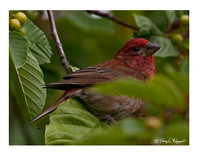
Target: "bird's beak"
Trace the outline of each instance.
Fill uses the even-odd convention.
[[[150,56],[154,54],[156,52],[161,48],[160,46],[154,43],[149,42],[146,46],[145,56],[146,54],[146,56]]]

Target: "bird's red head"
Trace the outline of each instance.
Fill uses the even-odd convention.
[[[154,59],[153,54],[160,49],[160,46],[156,44],[150,42],[145,39],[141,38],[134,38],[136,39],[132,39],[126,43],[125,44],[118,52],[115,56],[115,60],[116,60],[121,63],[122,66],[125,66],[139,72],[143,74],[146,78],[151,77],[155,74],[156,68],[155,70]]]
[[[134,56],[143,55],[147,57],[152,55],[161,48],[160,47],[160,46],[156,44],[151,43],[145,39],[141,38],[136,38],[132,39],[126,43],[125,44],[118,52],[115,57],[128,56]]]

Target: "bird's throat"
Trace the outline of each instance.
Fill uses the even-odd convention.
[[[129,59],[125,61],[127,63],[128,67],[140,72],[147,78],[153,77],[155,73],[156,69],[155,70],[154,56],[151,56],[147,57],[143,55],[137,55],[139,56],[129,57]]]

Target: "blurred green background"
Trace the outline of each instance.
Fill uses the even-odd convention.
[[[127,41],[135,36],[133,30],[115,23],[112,21],[95,15],[91,15],[84,11],[54,11],[55,18],[58,34],[62,43],[66,56],[70,64],[79,68],[83,68],[89,66],[112,59],[115,54],[122,46]],[[38,144],[39,145],[44,144],[44,127],[41,126],[42,130],[34,128],[31,126],[23,131],[23,128],[26,123],[20,112],[18,105],[15,98],[15,93],[10,90],[9,93],[9,140],[10,145]],[[41,67],[44,73],[45,83],[49,83],[59,81],[66,74],[58,55],[55,43],[51,35],[49,23],[47,15],[44,11],[23,11],[46,35],[52,48],[53,55],[49,64],[43,64]],[[152,20],[157,27],[164,33],[168,27],[168,21],[163,11],[130,11],[105,11],[113,14],[124,21],[133,25],[134,24],[133,15],[131,14],[136,13],[145,16]],[[163,57],[165,58],[156,57],[155,61],[157,73],[163,73],[165,72],[163,68],[166,64],[170,64],[183,73],[189,75],[189,59],[180,53],[177,57]],[[55,90],[47,90],[47,98],[45,108],[53,103],[61,96],[62,92]],[[148,105],[147,103],[146,107],[150,107],[147,112],[154,115],[158,113],[158,117],[164,117],[160,115],[171,115],[169,111],[157,112],[158,110],[156,106]],[[177,17],[179,17],[183,14],[189,14],[189,11],[176,11]],[[181,120],[178,115],[173,117],[173,119]],[[9,87],[12,88],[12,82],[10,82]],[[48,122],[47,117],[42,120]]]

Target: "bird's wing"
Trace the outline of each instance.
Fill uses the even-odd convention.
[[[126,77],[128,75],[126,75],[112,67],[111,65],[107,64],[108,65],[102,64],[97,64],[99,65],[89,67],[79,70],[76,71],[71,74],[67,75],[63,77],[64,81],[56,82],[57,83],[52,83],[45,85],[46,88],[50,88],[57,89],[66,90],[70,87],[86,87],[94,84],[99,83],[110,81],[112,81],[118,78],[122,77]]]
[[[116,70],[112,68],[96,66],[91,66],[93,67],[88,67],[84,69],[82,69],[77,71],[72,74],[68,75],[62,78],[69,84],[76,85],[91,85],[97,83],[98,83],[115,80],[117,78],[127,76],[121,72]]]
[[[129,68],[125,66],[119,62],[113,61],[111,60],[112,62],[101,63],[97,65],[78,70],[74,72],[63,77],[64,81],[53,83],[48,84],[44,87],[49,88],[64,90],[67,90],[69,87],[70,85],[70,88],[78,88],[90,86],[94,84],[111,81],[115,80],[119,78],[126,77],[132,77],[141,80],[145,80],[145,76],[139,71],[132,69]]]

